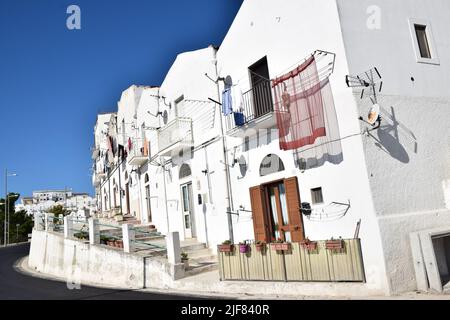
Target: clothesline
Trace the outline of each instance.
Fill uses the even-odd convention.
[[[315,50],[313,53],[306,57],[293,64],[277,74],[274,78],[276,78],[284,74],[290,70],[294,67],[302,64],[303,63],[313,55],[317,55],[316,62],[320,61],[328,55],[335,55],[334,53],[321,50]],[[326,68],[332,65],[331,69],[330,67],[331,72],[334,68],[334,58],[332,62],[321,68],[320,69]],[[250,70],[250,72],[268,81],[270,81],[273,79],[269,79],[265,78],[260,75],[255,73]],[[243,80],[248,78],[247,74],[246,76],[244,76],[238,80],[237,81],[238,84]]]

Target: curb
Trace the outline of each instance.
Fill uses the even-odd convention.
[[[134,288],[122,287],[108,286],[103,284],[95,283],[90,283],[82,282],[81,285],[98,288],[105,289],[114,290],[133,291],[145,293],[155,293],[171,295],[182,295],[187,297],[187,300],[189,297],[196,298],[236,299],[238,297],[219,293],[212,293],[210,294],[203,292],[204,293],[190,292],[180,290],[153,288]],[[66,279],[49,274],[39,272],[30,268],[28,265],[28,255],[19,259],[14,263],[13,268],[18,272],[24,275],[41,279],[52,281],[62,282],[62,283],[66,282]]]

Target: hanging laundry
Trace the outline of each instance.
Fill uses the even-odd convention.
[[[132,142],[131,138],[128,138],[128,150],[131,151],[133,144],[132,146]]]
[[[143,154],[144,156],[148,156],[149,154],[149,141],[148,143],[146,136],[144,139]]]
[[[234,85],[231,87],[232,105],[233,110],[241,112],[243,111],[243,95],[242,90],[241,90],[239,85]]]
[[[322,136],[326,136],[326,128],[324,114],[324,104],[331,102],[325,100],[322,91],[325,88],[329,88],[327,79],[320,81],[314,56],[312,56],[301,65],[290,72],[272,81],[275,103],[274,108],[277,119],[277,125],[279,132],[279,139],[280,149],[285,150],[290,150],[299,148],[306,145],[314,144],[317,138]],[[329,99],[333,95],[324,95]]]
[[[232,102],[232,95],[231,88],[226,88],[222,93],[222,111],[225,116],[227,116],[232,113],[233,109]]]

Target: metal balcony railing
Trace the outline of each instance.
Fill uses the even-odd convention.
[[[226,118],[227,132],[255,120],[274,111],[271,85],[270,81],[265,80],[261,80],[249,90],[243,93],[243,106],[241,110],[233,110],[233,113],[227,116]]]
[[[182,117],[178,117],[159,130],[158,135],[158,150],[160,155],[166,155],[173,151],[173,150],[191,146],[193,145],[193,136],[192,119]]]
[[[146,147],[145,145],[146,141],[142,139],[136,138],[135,138],[131,140],[131,150],[129,150],[128,159],[128,163],[131,165],[141,165],[145,163],[148,159],[149,155],[149,149],[148,144]]]

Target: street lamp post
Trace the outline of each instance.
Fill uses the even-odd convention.
[[[9,205],[8,207],[9,202],[8,189],[7,185],[8,181],[8,177],[17,176],[17,174],[13,173],[8,173],[8,169],[5,169],[5,210],[4,229],[4,246],[6,246],[9,241],[8,239],[9,233],[9,217],[10,219],[9,212]]]

